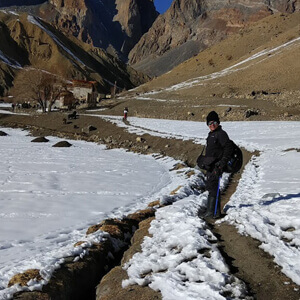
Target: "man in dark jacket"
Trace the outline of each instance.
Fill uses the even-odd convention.
[[[201,216],[207,218],[218,218],[221,216],[220,201],[220,193],[218,192],[219,180],[221,178],[223,171],[229,160],[232,154],[233,150],[233,145],[226,132],[222,128],[220,124],[219,116],[215,111],[211,111],[207,116],[207,124],[210,130],[207,138],[205,159],[209,160],[209,165],[207,169],[206,178],[206,188],[209,192],[207,205],[206,210]]]

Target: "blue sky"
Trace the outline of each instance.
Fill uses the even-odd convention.
[[[155,0],[154,3],[156,7],[156,10],[160,13],[162,14],[163,13],[169,8],[173,0]]]

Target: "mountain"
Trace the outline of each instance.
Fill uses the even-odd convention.
[[[151,90],[151,86],[176,83],[180,79],[185,80],[194,76],[205,76],[231,66],[244,56],[262,47],[269,47],[270,39],[277,40],[276,35],[281,35],[287,28],[277,31],[273,28],[284,27],[288,23],[289,15],[296,16],[300,8],[299,0],[230,0],[174,0],[168,11],[164,14],[158,16],[152,0],[54,0],[43,1],[33,0],[23,1],[11,0],[9,10],[14,12],[27,11],[32,15],[40,17],[39,22],[46,22],[53,33],[65,40],[68,36],[66,43],[68,49],[73,49],[75,45],[81,48],[80,57],[85,57],[84,51],[87,51],[88,62],[92,58],[97,60],[97,64],[92,63],[88,64],[89,69],[94,70],[85,75],[86,69],[78,71],[78,64],[71,63],[70,69],[62,68],[56,63],[62,71],[72,77],[99,77],[106,86],[108,81],[112,82],[125,80],[124,86],[128,87],[146,81],[146,75],[143,79],[140,74],[135,73],[133,81],[132,69],[122,66],[116,57],[120,57],[126,61],[128,52],[130,65],[135,69],[153,76],[167,74],[141,88]],[[19,47],[20,42],[13,38],[10,33],[4,36],[10,36],[11,43],[1,43],[0,50],[8,55],[10,59],[18,61],[21,66],[33,63],[51,70],[52,58],[46,61],[52,52],[43,44],[39,44],[39,52],[43,47],[42,55],[32,57],[37,54],[30,49],[36,47],[27,42],[26,46]],[[272,16],[277,16],[280,12],[286,14],[284,21],[280,22],[271,29],[266,22],[265,29],[254,30],[255,26],[264,20],[273,20]],[[5,63],[0,72],[4,87],[8,86],[12,80],[15,69],[10,67]],[[235,92],[235,88],[231,89],[229,84],[216,94],[209,89],[202,92],[207,95],[215,94],[222,95]],[[270,90],[273,90],[272,81],[268,82],[264,80],[253,85],[259,87],[263,85]],[[14,32],[10,25],[2,28],[6,33]],[[215,55],[207,54],[215,45],[217,50]],[[122,68],[122,80],[115,78],[111,73],[118,77]],[[2,7],[8,3],[1,0]],[[299,18],[294,20],[299,27]],[[7,45],[12,45],[12,51],[9,50]],[[130,84],[124,77],[130,78]],[[99,66],[99,55],[102,61]],[[297,36],[296,30],[292,36]],[[243,94],[249,93],[244,89]],[[6,56],[2,61],[8,60]],[[289,82],[295,82],[293,78]]]
[[[150,81],[127,93],[124,104],[129,107],[134,116],[153,118],[162,118],[204,121],[209,111],[216,110],[221,116],[223,121],[240,120],[300,120],[300,92],[299,88],[300,66],[300,12],[295,12],[291,14],[278,12],[240,29],[237,33],[231,35],[175,67],[170,71]],[[118,113],[111,110],[109,114]]]
[[[102,49],[82,42],[72,36],[67,37],[59,30],[48,23],[34,16],[23,13],[19,15],[15,12],[11,13],[7,11],[0,11],[0,95],[4,95],[11,86],[15,75],[18,71],[26,66],[43,70],[60,75],[68,79],[73,79],[94,80],[98,82],[102,92],[107,93],[116,81],[119,89],[128,89],[136,86],[148,80],[147,76],[142,75]]]
[[[138,41],[143,34],[148,31],[158,15],[154,5],[153,0],[60,0],[28,0],[24,1],[16,0],[5,0],[0,2],[0,7],[9,7],[19,12],[24,11],[37,16],[50,23],[66,35],[71,35],[76,37],[80,40],[96,47],[103,48],[111,54],[121,57],[125,62],[129,52]]]
[[[157,18],[148,32],[142,37],[129,54],[129,62],[133,67],[146,73],[152,76],[160,75],[172,69],[177,65],[227,37],[229,35],[235,33],[253,23],[277,12],[292,13],[300,10],[300,0],[272,0],[274,1],[258,0],[253,1],[245,0],[235,0],[231,1],[219,0],[174,0],[167,12]]]

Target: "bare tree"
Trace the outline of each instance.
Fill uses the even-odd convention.
[[[27,101],[31,102],[35,102],[40,105],[43,112],[46,112],[48,103],[48,111],[50,112],[52,107],[54,103],[59,97],[61,92],[66,89],[66,81],[58,76],[42,70],[30,68],[24,68],[18,72],[14,80],[14,85],[11,91],[11,93],[17,101],[22,102]]]

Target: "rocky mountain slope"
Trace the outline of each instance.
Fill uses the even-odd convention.
[[[0,7],[8,6],[15,11],[26,11],[31,13],[40,17],[53,25],[65,34],[74,36],[82,41],[104,49],[112,54],[120,56],[127,61],[127,55],[140,38],[151,26],[158,15],[154,5],[153,0],[104,0],[100,1],[94,0],[32,0],[21,1],[17,0],[7,1],[5,0],[0,2]]]
[[[73,37],[68,38],[52,26],[38,18],[31,15],[23,14],[10,13],[6,11],[0,11],[0,95],[3,95],[11,86],[16,72],[26,66],[45,70],[55,74],[59,74],[67,79],[71,79],[96,80],[100,85],[102,92],[109,92],[111,87],[116,81],[119,88],[129,89],[147,80],[147,77],[140,74],[103,50],[84,43]]]
[[[160,75],[170,70],[187,59],[222,40],[229,35],[243,29],[246,26],[266,17],[278,12],[291,13],[300,10],[300,2],[296,0],[291,1],[287,0],[270,1],[260,0],[251,1],[247,0],[236,0],[232,1],[216,0],[174,0],[168,11],[164,14],[158,17],[150,29],[140,40],[132,50],[129,55],[130,63],[136,68],[152,76]]]
[[[142,117],[154,117],[189,120],[204,120],[208,112],[214,109],[222,116],[222,120],[300,120],[300,87],[298,79],[300,75],[300,11],[292,14],[277,13],[248,26],[218,43],[210,47],[176,67],[171,71],[156,78],[128,93],[123,95],[122,100],[127,99],[125,103],[128,107],[131,115]],[[107,113],[112,114],[114,109]]]
[[[299,0],[290,1],[286,0],[273,1],[257,0],[253,1],[243,0],[228,1],[220,0],[207,1],[185,0],[174,0],[170,8],[165,14],[158,17],[148,32],[144,34],[129,55],[133,67],[151,74],[165,74],[138,89],[138,93],[160,88],[159,98],[189,101],[227,99],[247,99],[251,101],[258,98],[263,99],[269,98],[274,103],[288,107],[294,104],[299,89],[297,81],[299,55],[297,39],[299,35]],[[79,56],[89,67],[79,71],[73,67],[79,63],[71,63],[69,67],[54,68],[73,78],[80,74],[80,78],[98,78],[106,88],[117,79],[118,82],[127,81],[119,87],[132,87],[145,79],[127,67],[120,72],[120,64],[114,57],[118,50],[125,55],[147,29],[157,16],[152,0],[97,1],[93,0],[49,0],[37,5],[9,7],[11,9],[22,10],[27,9],[45,19],[52,21],[55,25],[54,31],[61,36],[60,29],[71,37],[66,43],[69,49],[79,45],[83,51],[88,51],[88,65],[83,52]],[[0,72],[4,89],[11,83],[16,67],[12,68],[9,63],[20,60],[20,66],[34,64],[38,67],[51,69],[48,64],[55,65],[49,57],[54,53],[40,37],[31,39],[35,35],[28,34],[27,42],[22,44],[13,37],[9,37],[10,43],[0,45],[0,54],[5,54]],[[114,55],[111,56],[87,43],[96,44],[96,32],[100,38],[99,44]],[[173,85],[190,80],[197,77],[198,84],[186,83],[184,88],[171,87]],[[4,25],[3,36],[9,36],[13,26]],[[130,83],[123,78],[129,70]],[[108,37],[118,40],[118,47]],[[116,78],[110,73],[119,74],[123,79]],[[281,46],[294,40],[287,48]],[[90,62],[91,55],[98,63]],[[28,5],[38,0],[27,0]],[[6,45],[13,45],[11,52]],[[279,47],[279,51],[272,51],[275,47]],[[242,68],[233,66],[240,63]],[[269,49],[263,54],[263,49]],[[19,4],[15,0],[11,3]],[[87,42],[83,44],[79,40]]]

